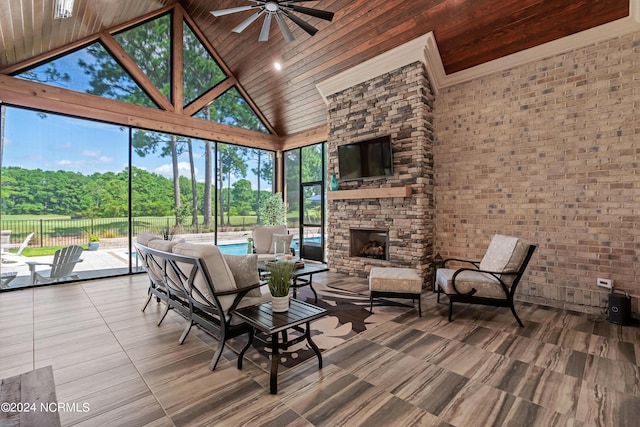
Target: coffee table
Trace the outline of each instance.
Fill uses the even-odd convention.
[[[251,326],[254,330],[249,335],[249,340],[238,356],[238,369],[242,369],[243,356],[252,343],[256,330],[266,333],[271,337],[271,341],[264,343],[272,348],[270,376],[270,394],[277,394],[277,375],[279,360],[279,348],[284,348],[302,341],[306,340],[317,356],[320,370],[322,366],[322,357],[320,351],[310,337],[310,322],[327,315],[327,310],[295,299],[291,299],[289,310],[285,312],[272,312],[271,302],[265,302],[258,305],[241,308],[232,312]],[[301,325],[305,324],[304,335],[288,340],[286,330],[293,328],[302,331]],[[282,342],[278,342],[280,332],[282,336]]]
[[[304,267],[296,269],[293,271],[291,287],[293,290],[293,298],[297,298],[297,289],[304,286],[309,286],[314,295],[314,302],[317,303],[318,297],[316,292],[312,285],[312,280],[313,274],[329,271],[329,270],[326,264],[306,261],[304,263]],[[258,263],[258,269],[261,274],[269,271],[266,263],[263,261]]]

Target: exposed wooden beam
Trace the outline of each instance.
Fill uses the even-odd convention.
[[[218,97],[228,90],[228,89],[237,84],[236,78],[229,77],[223,81],[207,92],[202,95],[186,107],[183,111],[185,115],[192,116],[203,108],[208,105]]]
[[[184,16],[191,28],[209,52],[215,59],[218,64],[227,76],[232,76],[237,82],[237,80],[234,74],[213,46],[208,39],[189,15],[187,12]],[[236,84],[236,88],[264,125],[272,134],[277,135],[277,133],[275,129],[267,118],[258,107],[241,84]]]
[[[173,15],[171,48],[172,54],[172,61],[171,65],[172,71],[171,77],[172,85],[172,98],[176,113],[182,111],[184,103],[184,85],[182,84],[184,76],[183,67],[184,50],[183,31],[183,20],[184,12],[181,7],[175,7]]]
[[[282,144],[277,136],[227,125],[210,122],[190,117],[171,111],[164,111],[125,103],[97,96],[24,80],[8,76],[0,75],[0,102],[49,112],[102,121],[120,125],[138,127],[155,131],[188,136],[195,138],[225,142],[249,147],[277,151]]]
[[[38,64],[52,59],[67,52],[72,51],[84,45],[90,44],[99,38],[99,34],[95,34],[90,36],[69,44],[65,46],[28,59],[24,61],[14,64],[0,70],[0,74],[9,75],[21,71],[21,70],[30,68]]]
[[[125,69],[142,89],[146,92],[155,103],[161,108],[168,111],[174,111],[174,108],[170,101],[163,95],[157,87],[147,76],[114,38],[110,33],[100,33],[100,40],[115,58]]]
[[[287,136],[281,139],[282,143],[281,148],[284,151],[327,141],[328,137],[328,130],[326,125],[322,125],[308,130]]]

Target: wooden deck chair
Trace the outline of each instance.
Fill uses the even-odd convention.
[[[58,282],[68,278],[75,279],[79,279],[79,277],[73,270],[76,264],[83,261],[79,258],[83,251],[82,247],[77,245],[74,245],[57,250],[54,255],[53,263],[44,263],[31,261],[27,261],[31,275],[31,284],[44,283],[44,284]],[[36,267],[43,265],[50,266],[51,270],[40,272],[36,272]]]

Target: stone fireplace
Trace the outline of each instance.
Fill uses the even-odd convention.
[[[430,285],[432,280],[433,199],[433,116],[432,109],[433,97],[424,66],[421,62],[416,62],[328,96],[329,108],[328,173],[338,175],[337,147],[342,144],[385,135],[391,135],[393,162],[393,176],[340,182],[338,191],[329,191],[328,246],[328,266],[333,271],[367,278],[371,268],[377,266],[417,268],[424,279],[424,285]],[[381,241],[384,233],[383,257],[363,256],[353,246],[365,246],[370,242]],[[381,249],[371,249],[375,253]]]
[[[388,260],[388,230],[384,229],[366,229],[350,228],[350,257],[360,257],[377,259],[382,260]]]

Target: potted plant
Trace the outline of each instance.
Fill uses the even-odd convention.
[[[267,279],[268,287],[272,296],[272,308],[273,312],[283,312],[288,310],[289,306],[289,293],[294,265],[292,262],[275,262],[268,265],[269,275]]]
[[[88,249],[92,251],[98,250],[99,246],[99,242],[100,240],[99,236],[95,234],[89,233],[88,236],[89,241],[88,245]]]

